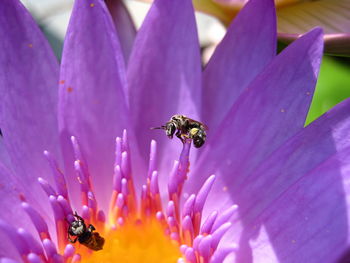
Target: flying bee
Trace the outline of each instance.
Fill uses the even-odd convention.
[[[200,122],[189,118],[183,115],[177,115],[172,116],[170,120],[164,125],[160,127],[152,128],[153,129],[161,129],[165,130],[167,136],[172,140],[174,133],[184,144],[187,137],[193,140],[193,145],[197,148],[201,147],[204,143],[206,139],[206,134],[207,126]]]
[[[75,243],[76,241],[90,249],[97,251],[102,249],[105,241],[103,237],[100,236],[98,232],[92,232],[96,229],[93,225],[89,224],[88,228],[86,226],[83,218],[78,215],[75,211],[74,216],[75,220],[69,223],[70,225],[68,229],[68,239],[71,243]],[[75,239],[71,239],[73,238],[70,236],[75,236]]]

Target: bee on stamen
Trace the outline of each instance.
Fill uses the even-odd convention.
[[[69,223],[69,227],[67,232],[68,238],[68,240],[72,243],[76,243],[76,241],[90,249],[95,251],[102,250],[105,240],[98,232],[92,232],[96,229],[95,228],[91,223],[87,228],[86,226],[83,218],[78,215],[76,211],[74,214],[74,218],[76,218],[71,222]],[[72,239],[72,237],[73,236],[76,238]]]
[[[205,143],[206,137],[206,130],[208,129],[206,125],[198,121],[189,118],[184,115],[177,115],[172,116],[171,118],[166,124],[159,127],[151,128],[152,129],[161,129],[165,130],[167,136],[172,139],[174,134],[180,139],[183,144],[187,138],[192,139],[194,146],[197,148],[201,147]]]

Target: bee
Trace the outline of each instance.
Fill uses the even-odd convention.
[[[75,211],[74,216],[75,220],[69,223],[70,224],[68,230],[67,235],[68,233],[68,239],[71,243],[75,243],[77,241],[88,248],[93,250],[95,251],[102,250],[105,240],[98,232],[92,232],[96,229],[95,228],[91,223],[87,228],[86,226],[83,218],[78,215]],[[75,236],[75,239],[71,239],[73,238],[70,236]]]
[[[206,134],[207,126],[200,122],[189,118],[184,115],[177,114],[172,116],[170,120],[164,125],[160,127],[152,128],[150,129],[164,129],[168,138],[172,139],[174,134],[184,143],[186,138],[189,138],[193,140],[193,145],[197,148],[201,147],[204,143],[206,139]]]

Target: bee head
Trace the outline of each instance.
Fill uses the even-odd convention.
[[[85,223],[81,220],[77,219],[79,220],[75,220],[72,222],[71,223],[69,231],[70,234],[76,236],[82,235],[86,230],[86,228]]]
[[[168,122],[165,127],[166,135],[171,139],[172,139],[174,134],[176,130],[176,125],[172,122]]]

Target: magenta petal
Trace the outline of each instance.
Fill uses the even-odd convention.
[[[136,34],[136,29],[131,17],[123,1],[119,0],[107,0],[106,3],[113,19],[117,32],[120,42],[122,51],[124,55],[124,58],[126,62],[128,61]]]
[[[169,120],[173,114],[184,114],[198,120],[201,97],[201,69],[198,38],[192,4],[190,0],[155,0],[135,40],[134,47],[130,59],[128,69],[129,101],[132,119],[136,132],[143,132],[138,138],[142,156],[148,157],[150,140],[156,137],[159,147],[159,154],[162,158],[162,162],[168,170],[173,160],[177,159],[177,153],[181,151],[182,144],[179,140],[173,141],[168,140],[163,131],[150,130],[151,127],[159,127]]]
[[[210,174],[218,174],[218,181],[225,182],[231,191],[230,186],[239,187],[244,178],[262,161],[285,141],[303,127],[315,85],[322,52],[322,33],[320,29],[316,29],[296,41],[272,61],[269,65],[249,86],[246,91],[242,94],[219,127],[218,131],[212,138],[197,164],[193,179],[197,180],[201,177]],[[225,186],[218,183],[215,187],[220,187],[215,194],[227,195],[221,188]]]
[[[57,104],[58,64],[54,55],[42,33],[32,18],[19,1],[15,0],[0,1],[0,47],[2,51],[0,58],[0,95],[1,99],[0,120],[0,125],[3,136],[3,143],[12,162],[15,173],[26,185],[34,191],[39,191],[36,177],[41,176],[46,178],[50,174],[48,165],[42,154],[44,150],[49,150],[57,155],[58,151]]]
[[[231,24],[225,37],[216,49],[216,50],[204,71],[203,78],[203,93],[202,116],[203,120],[209,127],[211,131],[215,131],[220,122],[225,116],[240,94],[264,67],[275,56],[276,50],[276,20],[275,7],[272,0],[251,0],[242,10],[232,24]]]
[[[70,186],[76,181],[73,170],[74,164],[70,139],[71,134],[76,137],[89,166],[89,170],[95,183],[96,195],[103,200],[102,207],[106,207],[109,190],[111,190],[110,177],[113,173],[114,155],[114,144],[116,136],[121,136],[123,128],[128,128],[127,110],[123,90],[125,86],[125,74],[123,57],[112,20],[103,0],[83,1],[78,0],[75,3],[65,41],[61,68],[59,94],[59,122],[66,168],[71,181]]]

